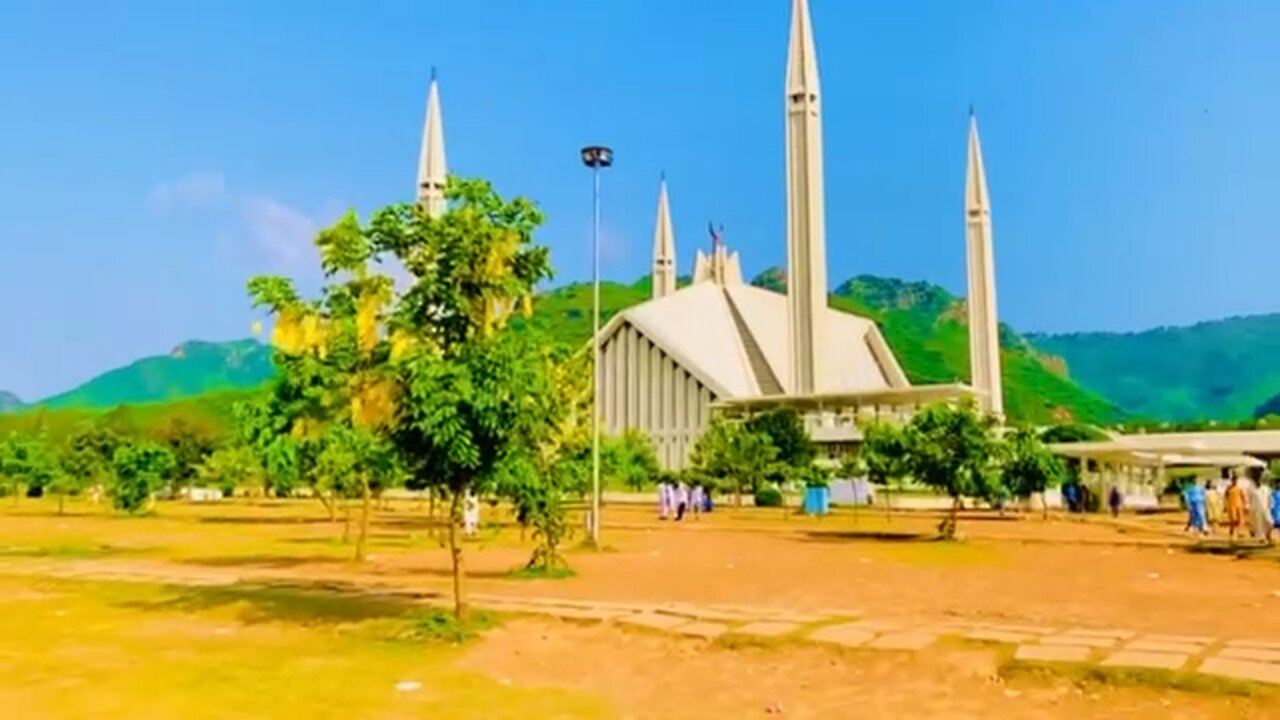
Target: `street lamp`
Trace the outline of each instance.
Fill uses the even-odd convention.
[[[581,157],[584,164],[592,169],[593,179],[593,226],[592,245],[593,267],[593,307],[592,318],[593,326],[592,359],[594,379],[592,401],[592,498],[590,530],[592,544],[598,549],[600,545],[600,523],[601,500],[600,475],[600,429],[601,423],[599,399],[601,394],[602,372],[600,357],[600,254],[599,245],[600,223],[600,170],[613,164],[613,150],[604,146],[586,146],[581,151]]]

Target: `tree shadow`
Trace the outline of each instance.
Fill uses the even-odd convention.
[[[184,564],[208,567],[230,568],[239,567],[262,567],[274,569],[284,569],[298,567],[310,564],[340,562],[346,559],[323,555],[294,556],[288,555],[255,554],[236,556],[212,556],[189,558],[178,561]]]
[[[474,579],[511,579],[510,569],[503,570],[467,570],[465,574],[467,578]],[[428,567],[413,570],[413,574],[433,577],[448,578],[452,579],[452,570],[449,568],[443,568]]]
[[[422,607],[417,599],[440,596],[425,593],[386,595],[375,595],[352,586],[336,583],[239,583],[228,586],[184,586],[172,588],[173,593],[161,600],[126,601],[117,604],[121,607],[143,611],[198,612],[238,606],[237,620],[246,624],[286,622],[302,625],[336,625],[383,618],[401,617]]]
[[[799,533],[798,538],[801,542],[816,543],[839,543],[857,541],[871,541],[905,543],[932,543],[946,540],[934,532],[893,531],[877,530],[849,530],[810,530]]]
[[[325,524],[335,522],[323,517],[250,517],[228,516],[209,516],[197,518],[197,522],[211,524],[246,525],[302,525]]]
[[[1273,545],[1262,544],[1257,541],[1249,540],[1247,545],[1225,539],[1204,539],[1185,546],[1185,551],[1192,554],[1232,557],[1239,559],[1268,559],[1280,561],[1280,549]]]

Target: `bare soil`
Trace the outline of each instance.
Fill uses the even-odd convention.
[[[876,651],[850,652],[796,645],[732,648],[697,640],[678,640],[604,625],[581,626],[570,623],[528,620],[497,628],[461,659],[461,667],[488,675],[504,684],[559,688],[608,698],[619,718],[646,720],[776,717],[796,720],[828,718],[992,718],[1061,719],[1098,718],[1225,719],[1276,717],[1262,699],[1200,695],[1159,688],[1079,684],[1066,679],[1042,678],[1004,682],[997,673],[1000,661],[995,650],[940,648],[917,655]]]

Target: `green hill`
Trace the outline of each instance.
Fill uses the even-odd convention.
[[[1107,397],[1132,414],[1165,421],[1240,420],[1280,409],[1280,403],[1273,399],[1280,390],[1280,313],[1207,322],[1185,327],[1165,327],[1137,333],[1086,333],[1031,336],[1032,343],[1065,359],[1075,381]]]
[[[50,409],[71,408],[109,408],[124,404],[149,403],[190,397],[211,392],[254,387],[260,384],[274,373],[269,347],[251,339],[219,343],[192,341],[181,344],[168,355],[144,358],[124,367],[109,371],[68,392],[43,400],[38,406]]]
[[[968,336],[963,300],[932,284],[858,275],[838,287],[831,300],[832,306],[875,319],[913,384],[964,382],[969,378]],[[1006,411],[1012,419],[1042,423],[1074,420],[1089,423],[1107,423],[1116,420],[1120,413],[1102,396],[1084,389],[1067,377],[1066,367],[1060,359],[1044,354],[1010,327],[1001,324],[1000,333]]]
[[[948,383],[968,378],[967,332],[962,322],[962,302],[937,286],[861,275],[842,284],[831,297],[832,306],[876,319],[912,383]],[[1002,328],[1006,404],[1011,417],[1039,422],[1073,419],[1098,423],[1115,420],[1117,412],[1105,399],[1082,389],[1065,376],[1065,368],[1058,359],[1044,356],[1010,328]],[[591,284],[578,283],[551,290],[539,297],[529,325],[565,343],[584,344],[591,336]],[[650,298],[648,277],[630,285],[613,282],[601,283],[602,324],[619,311]],[[777,291],[785,290],[785,274],[775,268],[758,275],[753,284]]]
[[[187,412],[216,421],[229,418],[231,402],[269,378],[273,371],[270,349],[252,339],[222,343],[186,342],[168,356],[150,357],[108,372],[67,393],[47,399],[33,409],[9,416],[15,420],[43,415],[45,421],[67,426],[84,413],[57,414],[64,410],[101,411],[123,405],[136,405],[143,423],[170,412]],[[832,306],[876,320],[913,384],[957,382],[968,378],[967,332],[964,323],[963,301],[929,283],[861,276],[845,281],[830,298]],[[1009,327],[1001,327],[1007,410],[1012,418],[1041,422],[1072,420],[1102,424],[1118,419],[1119,413],[1101,396],[1082,389],[1067,377],[1063,361],[1043,353]],[[590,283],[574,283],[547,291],[536,299],[533,315],[522,324],[568,345],[582,345],[591,337],[592,289]],[[601,285],[602,323],[625,308],[644,302],[651,296],[648,276],[632,284],[606,282]],[[785,289],[785,275],[776,268],[759,275],[752,283],[779,291]]]
[[[176,419],[216,436],[226,437],[234,425],[234,407],[236,403],[251,397],[255,389],[237,389],[206,393],[182,399],[124,405],[108,408],[67,408],[51,409],[41,406],[29,406],[20,411],[0,416],[0,438],[10,431],[47,434],[52,440],[60,440],[88,420],[102,421],[114,430],[124,435],[151,435]]]
[[[16,411],[22,409],[25,405],[18,396],[10,392],[4,391],[0,391],[0,414]]]

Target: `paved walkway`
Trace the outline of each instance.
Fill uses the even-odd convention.
[[[870,650],[922,652],[947,638],[1012,646],[1014,660],[1050,664],[1080,664],[1196,673],[1246,681],[1280,685],[1280,640],[1240,639],[1137,633],[1131,630],[1081,627],[1052,627],[976,622],[913,623],[866,618],[856,609],[840,608],[809,612],[737,605],[646,604],[521,597],[474,593],[469,598],[480,609],[495,612],[549,616],[573,621],[606,622],[704,640],[741,639],[764,641],[799,641]],[[452,597],[439,591],[359,586],[246,576],[237,572],[213,571],[171,573],[161,566],[114,569],[89,562],[0,562],[0,574],[223,587],[239,583],[277,584],[311,587],[318,585],[339,591],[405,599],[437,606],[452,606]]]

